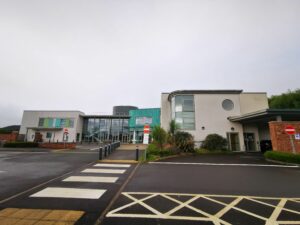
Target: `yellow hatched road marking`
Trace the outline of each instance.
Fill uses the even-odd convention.
[[[282,210],[300,215],[300,213],[297,209],[293,210],[291,207],[285,208],[286,203],[289,201],[300,203],[298,198],[288,198],[249,196],[227,195],[214,195],[196,194],[174,193],[137,192],[123,192],[122,195],[133,201],[109,212],[106,217],[143,218],[154,219],[183,220],[198,221],[210,221],[217,225],[218,224],[230,225],[231,223],[223,218],[222,217],[231,210],[235,210],[254,218],[262,220],[267,224],[277,225],[282,224],[300,224],[300,221],[295,220],[279,221],[278,218]],[[272,213],[269,217],[262,216],[248,210],[247,207],[240,208],[239,203],[243,200],[248,200],[264,206],[272,207],[274,209]],[[155,208],[144,201],[160,196],[177,204],[176,206],[164,213],[160,212],[159,206]],[[195,207],[192,203],[199,199],[204,199],[217,204],[223,207],[214,214],[207,212],[206,208],[202,206]],[[135,213],[123,213],[121,211],[134,205],[138,205],[149,210],[154,214],[145,214],[137,212]],[[185,215],[176,215],[173,214],[184,208],[187,208],[195,212],[195,216]],[[181,201],[173,197],[180,197],[181,196],[192,197],[186,201]],[[280,202],[276,205],[270,204],[263,200],[276,200]],[[228,198],[229,201],[224,202],[217,198]],[[138,199],[135,195],[145,195],[145,197]]]

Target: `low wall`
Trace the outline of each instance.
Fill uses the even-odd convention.
[[[76,143],[39,143],[39,147],[43,148],[56,149],[75,149],[76,147]]]
[[[288,152],[292,152],[292,147],[290,139],[290,136],[285,132],[285,128],[287,125],[291,125],[295,127],[296,133],[300,133],[300,122],[282,122],[272,121],[274,122],[269,122],[270,136],[271,136],[272,146],[274,151]],[[293,142],[297,153],[300,153],[300,140],[295,140],[295,135],[292,135]]]
[[[13,133],[4,134],[0,134],[0,141],[2,141],[15,142],[17,140],[18,134],[17,132],[11,132]]]

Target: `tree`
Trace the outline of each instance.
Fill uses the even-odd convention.
[[[276,95],[270,97],[272,98],[269,98],[269,105],[271,109],[300,109],[300,89],[297,89],[294,91],[289,90],[289,91],[280,95]]]
[[[227,150],[227,139],[217,134],[208,134],[202,144],[202,148],[213,151],[216,150]]]
[[[179,129],[180,128],[179,124],[174,121],[176,120],[171,120],[169,124],[168,139],[168,143],[172,145],[174,145],[175,141],[175,134]]]
[[[153,129],[152,134],[152,136],[155,142],[158,146],[160,149],[161,150],[162,150],[164,145],[166,142],[167,138],[167,134],[165,130],[159,126],[155,126]]]

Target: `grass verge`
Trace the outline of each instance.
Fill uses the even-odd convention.
[[[264,153],[264,157],[267,159],[279,161],[283,162],[288,163],[300,164],[300,154],[295,154],[283,152],[272,151],[268,151]]]

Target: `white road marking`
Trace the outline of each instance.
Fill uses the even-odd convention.
[[[149,164],[158,164],[165,165],[163,164],[170,165],[191,165],[208,166],[235,166],[248,167],[246,166],[253,167],[269,167],[286,168],[299,168],[300,166],[294,165],[289,165],[291,166],[285,165],[280,165],[262,164],[233,164],[215,163],[193,163],[175,162],[149,162]]]
[[[106,173],[117,174],[121,174],[125,173],[126,170],[110,169],[86,169],[81,172],[86,173]]]
[[[96,167],[113,167],[124,168],[128,168],[132,165],[128,164],[109,164],[103,163],[99,163],[94,165]]]
[[[0,171],[0,173],[5,173],[7,171]]]
[[[84,182],[101,183],[115,183],[118,179],[118,177],[106,177],[88,176],[71,176],[63,180],[65,182]]]
[[[53,187],[49,187],[44,189],[43,190],[32,195],[29,197],[39,197],[58,198],[68,198],[87,199],[98,199],[107,191],[103,189],[89,189],[69,188],[63,188]]]
[[[247,196],[225,195],[212,195],[194,194],[172,193],[136,192],[123,192],[122,194],[132,201],[131,202],[109,212],[105,217],[134,218],[151,218],[160,219],[179,220],[202,221],[209,221],[215,224],[219,224],[230,225],[229,221],[225,221],[222,217],[224,214],[232,210],[236,210],[243,213],[247,214],[251,217],[265,221],[267,225],[280,224],[300,224],[300,220],[289,221],[290,220],[282,221],[278,221],[277,218],[281,211],[283,210],[300,215],[299,211],[289,209],[285,208],[285,203],[288,201],[299,201],[299,198],[280,198]],[[256,202],[259,204],[272,207],[273,209],[273,214],[268,217],[261,216],[238,206],[238,203],[245,199]],[[155,197],[166,198],[178,204],[172,209],[167,212],[161,212],[159,207],[154,208],[146,201]],[[199,199],[205,199],[208,201],[216,203],[223,207],[217,213],[213,214],[206,212],[208,210],[203,206],[193,206],[190,204]],[[149,214],[131,213],[122,213],[123,210],[134,205],[150,210]],[[195,212],[195,216],[186,215],[182,212],[178,215],[174,214],[184,208],[188,208]],[[271,205],[263,201],[267,199],[280,200],[279,205]],[[178,199],[179,196],[190,196],[189,200],[183,201]],[[226,203],[217,199],[222,198],[229,198],[230,202]],[[137,198],[136,195],[146,195],[141,198]]]

